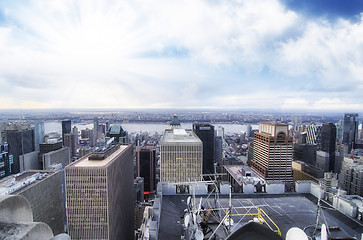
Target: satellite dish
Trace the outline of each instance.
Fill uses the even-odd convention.
[[[304,231],[299,228],[295,227],[289,229],[286,235],[286,240],[308,240],[308,238]]]
[[[190,221],[190,215],[188,214],[187,213],[184,217],[184,226],[186,229],[189,225]]]
[[[202,231],[198,229],[197,229],[194,236],[195,240],[203,240],[204,239],[204,235]]]
[[[328,238],[327,233],[327,229],[325,224],[322,224],[321,231],[321,240],[327,240]]]

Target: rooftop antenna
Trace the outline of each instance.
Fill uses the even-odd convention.
[[[322,209],[321,206],[321,199],[322,185],[320,182],[319,187],[319,192],[317,208],[317,214],[315,228],[313,232],[313,235],[314,237],[319,225],[319,222],[320,214],[323,218],[324,223],[322,224],[321,231],[321,236],[327,237],[325,239],[321,238],[321,240],[326,240],[329,238],[326,236],[330,235],[329,227],[328,229],[327,227],[328,225]]]

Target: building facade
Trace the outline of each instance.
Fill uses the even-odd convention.
[[[180,182],[201,181],[203,148],[202,142],[195,134],[192,130],[177,129],[166,129],[160,143],[160,182]]]
[[[155,191],[156,189],[156,170],[155,172],[156,164],[155,159],[156,151],[155,147],[149,146],[145,147],[136,147],[136,159],[137,173],[137,177],[141,177],[145,180],[143,180],[144,186],[144,190],[148,192]]]
[[[195,134],[199,137],[203,144],[203,174],[210,174],[214,173],[214,156],[215,152],[214,151],[215,147],[214,138],[214,126],[210,124],[193,124],[193,130]]]
[[[65,226],[64,215],[63,188],[63,171],[48,171],[30,170],[22,173],[10,176],[0,182],[0,195],[5,194],[20,195],[26,198],[29,202],[31,206],[33,214],[33,220],[36,222],[44,222],[50,227],[55,235],[65,232],[64,226]],[[8,185],[10,181],[12,184]]]
[[[321,151],[328,153],[328,164],[327,168],[329,172],[336,172],[335,165],[335,160],[336,140],[336,128],[335,124],[331,123],[323,123],[322,128],[322,130]]]
[[[64,146],[69,148],[70,150],[70,154],[71,158],[76,157],[77,155],[77,136],[75,134],[71,133],[66,133],[68,134],[64,134]]]
[[[13,163],[13,156],[10,154],[9,153],[8,144],[6,143],[0,143],[0,179],[1,179],[11,174],[11,167]]]
[[[321,149],[322,130],[322,126],[318,126],[314,124],[309,124],[311,125],[307,126],[307,130],[306,143],[309,144],[314,144],[317,146],[317,150],[320,151]]]
[[[134,200],[132,196],[134,189],[133,145],[116,145],[110,147],[105,150],[93,153],[83,157],[69,165],[65,169],[66,195],[66,204],[68,232],[72,239],[133,239],[134,219]]]
[[[349,158],[345,157],[343,162],[341,171],[339,175],[339,187],[346,191],[348,195],[358,195],[363,196],[363,161],[362,159],[354,158]]]
[[[264,123],[259,123],[259,132],[254,134],[253,151],[253,158],[251,162],[251,167],[257,172],[266,180],[276,180],[283,181],[286,183],[292,183],[293,181],[292,169],[293,147],[293,138],[289,136],[288,125],[284,124]]]
[[[6,132],[5,133],[9,149],[9,154],[13,155],[12,174],[19,173],[20,171],[20,165],[19,156],[25,154],[32,152],[35,150],[34,138],[34,130],[30,129],[23,129],[19,130],[6,130]]]

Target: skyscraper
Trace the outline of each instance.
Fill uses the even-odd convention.
[[[280,180],[286,183],[292,183],[293,181],[292,169],[293,147],[293,139],[290,135],[289,137],[288,124],[260,123],[259,126],[259,132],[254,134],[253,149],[253,158],[251,162],[251,167],[267,180]]]
[[[358,123],[357,119],[358,115],[357,113],[347,113],[344,115],[343,138],[343,145],[344,143],[347,147],[348,145],[348,151],[350,154],[351,149],[354,148],[354,144],[356,143],[358,135]]]
[[[95,152],[90,155],[85,156],[65,167],[66,197],[68,232],[72,239],[134,239],[134,203],[133,194],[134,190],[133,149],[133,145],[115,145],[101,151]]]
[[[201,141],[192,130],[188,130],[176,128],[172,129],[166,129],[160,143],[160,182],[178,182],[201,181],[202,165],[203,145]]]
[[[71,120],[63,120],[62,123],[62,142],[64,146],[64,134],[71,133]]]
[[[323,123],[322,127],[322,131],[321,150],[324,152],[328,153],[329,162],[328,163],[328,171],[336,172],[335,167],[335,163],[336,135],[336,128],[335,124],[331,123]]]
[[[155,169],[156,165],[155,160],[155,156],[156,152],[155,147],[149,146],[145,147],[136,147],[136,151],[137,177],[142,177],[144,180],[144,190],[148,192],[156,190],[156,173]]]
[[[215,147],[214,138],[214,126],[210,124],[193,124],[193,130],[195,134],[199,137],[203,144],[203,174],[210,174],[214,173],[214,151]]]

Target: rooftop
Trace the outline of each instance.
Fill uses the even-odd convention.
[[[201,143],[201,141],[198,137],[192,130],[186,129],[166,129],[164,133],[162,140],[161,138],[161,143],[173,143],[177,142],[184,143],[186,142],[191,143]]]
[[[225,165],[224,167],[228,172],[236,181],[240,186],[244,183],[242,182],[250,182],[252,181],[256,183],[259,182],[263,183],[265,182],[263,178],[261,178],[249,167],[245,165]]]
[[[0,195],[15,194],[28,188],[33,185],[50,176],[57,172],[58,171],[50,170],[28,170],[28,171],[12,175],[9,176],[0,180]]]
[[[75,162],[67,166],[68,167],[102,167],[107,165],[115,159],[115,157],[125,150],[129,145],[121,145],[118,150],[117,150],[113,153],[103,160],[90,160],[90,158],[91,154],[85,156],[81,158]]]
[[[112,134],[120,134],[124,131],[121,125],[112,125],[110,128],[109,133]]]
[[[287,195],[260,195],[256,197],[248,195],[233,196],[231,201],[234,226],[233,224],[231,233],[235,231],[246,224],[255,217],[249,215],[241,216],[236,216],[237,214],[256,213],[257,206],[264,211],[280,229],[281,235],[284,240],[288,230],[293,227],[297,227],[301,229],[306,228],[306,233],[311,234],[314,229],[314,225],[316,220],[316,214],[317,206],[308,198],[302,195]],[[159,232],[158,239],[180,239],[184,232],[183,225],[184,221],[183,217],[184,211],[187,207],[187,201],[188,195],[164,195],[162,199]],[[344,237],[351,236],[360,237],[359,229],[354,229],[343,219],[327,211],[323,211],[329,227],[339,227],[341,230],[330,231],[334,237]],[[218,206],[220,210],[219,213],[223,217],[229,205],[229,198],[224,197],[220,197]],[[205,212],[209,207],[214,205],[214,197],[207,199],[206,196],[202,196],[202,208]],[[218,224],[211,221],[207,224],[211,229],[215,229]],[[200,195],[194,200],[199,204]],[[214,212],[210,216],[218,214],[218,212]]]

